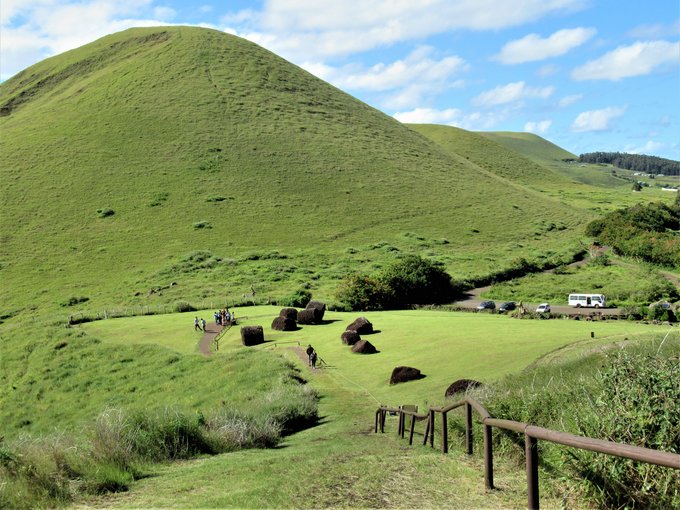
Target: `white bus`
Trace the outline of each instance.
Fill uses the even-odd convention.
[[[568,297],[568,302],[569,306],[580,307],[588,307],[601,308],[606,306],[605,296],[601,294],[570,294]]]

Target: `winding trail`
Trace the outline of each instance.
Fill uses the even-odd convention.
[[[214,324],[207,325],[206,323],[206,328],[200,341],[198,346],[200,353],[206,356],[212,356],[211,345],[214,339],[221,333],[224,328],[222,325]]]

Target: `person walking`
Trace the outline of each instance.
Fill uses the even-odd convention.
[[[310,356],[311,365],[312,369],[316,369],[317,354],[315,350],[313,350],[311,355]]]
[[[312,366],[312,360],[311,362],[312,353],[314,353],[314,350],[310,343],[307,348],[306,351],[306,353],[308,357],[308,366]]]
[[[199,331],[201,330],[200,323],[198,317],[195,317],[194,323],[195,329],[195,331]]]
[[[205,333],[206,329],[206,323],[205,319],[201,318],[202,331],[203,330]]]

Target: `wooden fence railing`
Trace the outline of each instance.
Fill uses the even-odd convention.
[[[493,454],[492,431],[494,427],[519,433],[525,435],[525,448],[528,496],[528,509],[539,509],[538,452],[537,443],[539,439],[562,445],[672,468],[680,469],[680,454],[671,453],[565,433],[511,420],[493,418],[482,405],[470,396],[445,407],[430,407],[426,413],[420,415],[414,406],[400,406],[396,408],[381,405],[375,412],[375,432],[384,432],[387,413],[399,414],[397,433],[403,438],[405,433],[405,425],[407,417],[411,416],[409,444],[413,443],[414,428],[417,421],[426,421],[423,439],[423,446],[429,441],[431,447],[434,447],[436,413],[441,414],[441,453],[448,453],[448,432],[447,413],[460,407],[465,407],[465,442],[467,454],[473,454],[473,409],[480,415],[483,430],[485,487],[489,489],[494,489],[493,472]]]

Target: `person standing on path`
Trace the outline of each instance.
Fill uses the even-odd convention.
[[[200,331],[201,329],[198,317],[195,317],[194,323],[195,331]]]
[[[310,343],[307,348],[306,351],[306,353],[308,357],[308,366],[312,366],[312,353],[314,353],[314,350]]]
[[[315,350],[312,350],[312,352],[310,356],[311,365],[312,369],[316,369],[317,354]]]

